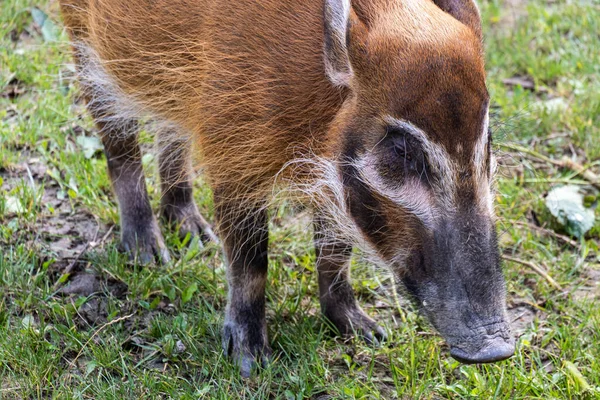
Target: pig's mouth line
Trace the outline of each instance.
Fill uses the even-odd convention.
[[[481,346],[484,346],[486,342],[491,341],[497,338],[500,338],[508,342],[511,341],[512,337],[510,331],[498,330],[490,334],[487,333],[479,335],[472,335],[464,336],[466,335],[446,336],[443,335],[449,346],[458,348],[464,350],[476,343],[481,343]]]
[[[475,330],[485,328],[496,325],[497,326],[508,326],[508,324],[505,319],[501,318],[498,318],[487,322],[483,324],[478,324],[475,326],[469,326],[469,324],[467,324],[468,329],[473,329]]]
[[[506,339],[510,338],[511,332],[509,328],[500,328],[495,330],[491,332],[485,327],[479,327],[473,330],[478,333],[470,336],[474,338],[481,337],[493,339],[499,337]]]

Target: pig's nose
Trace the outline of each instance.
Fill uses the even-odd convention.
[[[507,340],[498,337],[487,341],[484,347],[480,348],[479,350],[472,353],[465,350],[466,348],[452,347],[450,352],[451,356],[462,363],[469,364],[490,363],[500,361],[509,358],[514,354],[515,348],[514,339]]]

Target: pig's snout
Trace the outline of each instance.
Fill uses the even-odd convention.
[[[484,340],[483,346],[477,346],[475,349],[474,346],[452,346],[450,352],[451,356],[462,363],[471,364],[492,363],[506,359],[512,356],[515,351],[515,343],[513,337],[507,340],[501,337],[496,337],[488,340]]]
[[[450,353],[452,357],[461,362],[467,364],[477,364],[497,362],[511,357],[515,351],[515,340],[511,333],[508,323],[507,324],[503,317],[501,322],[497,320],[490,324],[485,325],[475,330],[476,334],[472,336],[464,336],[459,340],[454,340],[450,341]]]

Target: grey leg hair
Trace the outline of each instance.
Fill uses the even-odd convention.
[[[199,236],[204,242],[211,241],[218,243],[218,238],[213,232],[210,225],[199,212],[193,198],[192,180],[190,155],[191,151],[189,140],[169,140],[165,146],[161,146],[159,156],[159,169],[162,193],[161,202],[161,216],[169,223],[179,228],[180,237],[185,237],[188,233],[192,236]]]
[[[239,205],[232,205],[226,200],[220,201],[220,191],[215,190],[215,206],[219,230],[228,264],[228,277],[229,289],[228,302],[223,333],[223,349],[239,365],[242,377],[249,377],[258,360],[264,366],[268,361],[271,351],[268,343],[265,312],[265,290],[268,262],[268,229],[267,210],[260,208],[241,210]]]
[[[324,316],[332,322],[343,336],[356,333],[363,337],[367,343],[377,343],[386,337],[385,331],[380,327],[361,309],[356,300],[350,282],[350,274],[349,263],[352,252],[352,245],[331,237],[332,230],[327,228],[327,224],[317,211],[314,220],[316,258],[321,308]]]

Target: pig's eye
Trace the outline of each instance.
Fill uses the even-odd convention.
[[[395,164],[400,164],[405,170],[414,171],[424,166],[424,158],[419,143],[408,133],[402,130],[395,129],[393,130],[388,130],[388,138],[389,142],[388,146],[392,148],[393,154],[391,162]]]
[[[388,127],[385,136],[376,148],[379,155],[379,169],[381,176],[392,184],[396,184],[410,177],[414,177],[428,181],[428,177],[429,173],[426,158],[422,149],[421,143],[410,133],[400,128],[392,127]]]
[[[411,162],[412,160],[412,156],[410,153],[410,148],[406,141],[406,137],[402,136],[403,137],[393,138],[393,147],[394,151],[398,157],[406,161]]]

